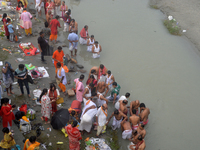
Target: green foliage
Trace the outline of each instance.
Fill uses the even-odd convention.
[[[181,29],[177,24],[176,20],[174,19],[170,20],[166,19],[165,21],[164,19],[164,24],[168,30],[172,35],[181,35]]]

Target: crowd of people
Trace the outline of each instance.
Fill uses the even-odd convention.
[[[130,107],[128,105],[130,94],[128,92],[124,95],[120,95],[121,86],[116,81],[111,71],[106,68],[102,63],[100,66],[95,66],[90,69],[88,78],[85,80],[85,75],[81,74],[80,77],[74,80],[76,100],[72,101],[70,108],[68,110],[71,115],[75,118],[73,122],[65,127],[66,132],[69,137],[69,145],[70,149],[80,149],[79,142],[82,138],[80,134],[86,132],[90,133],[93,126],[96,131],[96,136],[100,137],[102,133],[105,133],[106,127],[113,117],[112,126],[111,124],[112,130],[121,129],[122,133],[122,138],[129,140],[133,143],[129,148],[133,150],[144,150],[146,146],[144,139],[146,135],[145,126],[148,122],[148,117],[151,111],[145,105],[138,100],[130,101]],[[78,23],[72,18],[71,11],[65,3],[60,0],[48,0],[44,2],[41,0],[35,0],[35,6],[38,16],[42,16],[42,8],[44,6],[46,18],[45,26],[41,31],[38,40],[38,47],[41,53],[41,59],[42,63],[46,64],[46,61],[44,57],[49,51],[49,42],[54,40],[57,44],[58,28],[61,28],[59,19],[63,20],[64,24],[64,32],[68,32],[69,50],[71,54],[71,57],[75,57],[77,53],[78,42],[83,45],[87,45],[87,51],[93,53],[93,58],[99,58],[103,47],[94,39],[94,35],[89,36],[88,27],[86,24],[83,28],[78,35]],[[49,120],[53,114],[57,111],[57,106],[56,102],[60,96],[60,92],[62,92],[66,95],[66,90],[67,82],[66,71],[64,67],[64,59],[65,55],[61,46],[58,46],[57,50],[53,52],[52,59],[53,58],[56,75],[55,77],[58,88],[52,83],[48,89],[44,88],[39,98],[41,105],[41,118],[46,124],[50,123]],[[17,79],[22,96],[24,93],[23,85],[25,85],[27,91],[28,97],[31,97],[28,82],[28,71],[24,65],[25,64],[20,64],[16,70],[13,70],[9,62],[5,62],[5,66],[2,68],[3,80],[8,96],[15,93],[12,92],[12,84],[15,78]],[[12,112],[15,107],[10,105],[8,97],[1,100],[1,105],[0,114],[3,120],[3,127],[4,139],[0,144],[2,148],[9,148],[15,144],[12,134],[12,122],[15,118],[13,112]],[[25,0],[19,0],[16,10],[19,14],[19,19],[20,27],[24,29],[26,36],[32,36],[32,16],[27,9],[28,2]],[[4,24],[6,38],[11,42],[13,42],[14,36],[12,29],[14,30],[11,21],[5,17],[8,15],[5,13],[2,20]],[[24,149],[34,148],[39,146],[35,136],[32,136],[24,142]],[[112,114],[108,114],[108,109],[113,109],[109,107],[109,101],[114,105],[115,109]],[[83,82],[87,82],[85,87]],[[5,141],[8,144],[5,146]],[[81,106],[83,102],[83,109]]]

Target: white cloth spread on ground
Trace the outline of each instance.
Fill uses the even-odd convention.
[[[93,118],[96,114],[97,112],[97,108],[91,109],[89,109],[85,114],[86,109],[94,105],[96,108],[96,104],[90,100],[87,101],[87,102],[89,101],[89,103],[84,106],[81,117],[80,120],[81,118],[80,126],[78,127],[80,131],[81,129],[81,131],[86,130],[88,132],[90,132],[92,126],[92,122]]]
[[[128,139],[132,137],[132,130],[124,130],[122,133],[122,138],[124,139]]]
[[[33,90],[33,93],[34,97],[39,98],[42,92],[40,89],[35,89],[37,90]]]
[[[116,130],[116,129],[121,127],[121,123],[123,118],[122,118],[119,120],[116,119],[114,115],[112,126],[112,129],[115,130]]]

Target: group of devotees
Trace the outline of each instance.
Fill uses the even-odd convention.
[[[121,129],[122,133],[122,138],[129,140],[133,143],[128,148],[132,150],[144,150],[146,146],[144,139],[146,135],[145,127],[148,123],[148,118],[150,111],[145,104],[140,102],[139,100],[131,101],[130,98],[130,93],[125,93],[125,95],[121,95],[120,91],[121,87],[115,80],[114,75],[102,64],[99,66],[95,66],[91,68],[87,80],[82,73],[80,77],[74,80],[75,86],[74,90],[76,94],[76,100],[72,101],[70,108],[68,109],[70,114],[76,118],[73,123],[65,127],[67,133],[69,138],[69,145],[70,149],[80,149],[79,139],[80,141],[82,139],[79,131],[83,134],[86,132],[90,133],[92,128],[97,131],[95,136],[99,137],[106,131],[106,127],[112,119],[111,126],[113,130]],[[72,18],[71,11],[67,6],[64,1],[56,0],[52,2],[51,0],[46,0],[44,4],[42,0],[35,0],[35,7],[40,17],[41,15],[41,8],[44,6],[46,17],[45,28],[43,28],[38,39],[38,46],[41,53],[41,61],[45,64],[44,55],[46,53],[49,41],[53,41],[57,42],[58,31],[57,27],[61,28],[59,20],[60,19],[64,21],[64,32],[69,32],[68,38],[71,57],[75,57],[77,53],[78,42],[83,45],[87,45],[87,51],[88,51],[93,53],[92,58],[99,58],[102,50],[101,45],[94,39],[94,35],[89,36],[88,27],[86,24],[80,32],[80,39],[78,36],[78,23]],[[20,0],[17,9],[20,19],[20,26],[26,30],[26,36],[32,36],[32,24],[31,22],[32,16],[25,7],[29,4],[26,0]],[[42,119],[48,123],[48,119],[45,115],[46,111],[45,110],[46,100],[49,98],[53,113],[57,111],[54,96],[60,94],[56,89],[55,85],[51,85],[50,90],[44,89],[40,97],[43,106],[41,107]],[[64,54],[60,45],[53,55],[54,64],[56,69],[56,79],[59,79],[59,83],[67,85],[67,80],[63,66],[63,60]],[[112,114],[108,114],[108,109],[113,109],[108,107],[109,101],[115,108]],[[34,140],[30,139],[28,140],[35,142],[36,140],[34,136]],[[86,81],[86,86],[82,83]],[[29,26],[24,26],[29,23]],[[31,30],[31,33],[27,32]],[[83,108],[80,106],[83,105]]]

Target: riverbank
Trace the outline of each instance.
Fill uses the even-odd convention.
[[[199,28],[200,20],[196,17],[199,15],[199,11],[200,1],[198,0],[189,0],[191,1],[185,0],[175,0],[177,1],[171,0],[150,0],[149,4],[151,4],[149,5],[154,7],[152,8],[157,8],[161,10],[162,12],[168,16],[170,15],[174,17],[179,24],[181,26],[182,30],[186,30],[186,32],[181,34],[186,36],[198,49],[200,52],[200,41],[199,43],[200,35]]]

